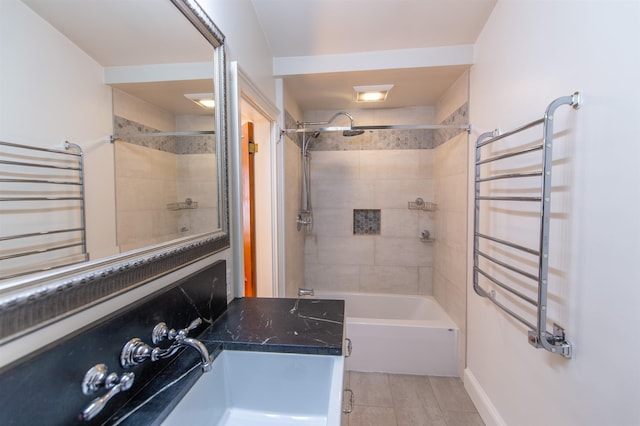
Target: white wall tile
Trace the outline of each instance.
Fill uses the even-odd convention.
[[[314,208],[313,213],[313,232],[315,235],[328,236],[336,236],[347,237],[353,235],[353,209]]]
[[[434,149],[426,149],[424,150],[417,150],[413,151],[414,155],[419,159],[419,166],[418,173],[415,178],[424,179],[432,179],[434,176],[435,158]]]
[[[305,288],[312,288],[315,290],[328,290],[352,292],[358,291],[359,281],[359,267],[356,265],[324,265],[316,264],[314,265],[307,265],[305,269]]]
[[[433,295],[433,267],[419,267],[418,270],[418,295]]]
[[[347,209],[359,208],[362,209],[373,208],[374,202],[374,182],[361,180],[320,180],[316,179],[314,186],[315,190],[313,194],[312,205],[318,208]]]
[[[432,266],[433,260],[433,248],[432,244],[423,243],[417,238],[396,238],[376,237],[375,252],[375,265],[400,266]]]
[[[327,179],[331,180],[340,179],[359,179],[360,151],[311,151],[311,180],[320,179]]]
[[[375,181],[375,201],[374,208],[393,208],[397,209],[406,208],[409,201],[414,201],[419,197],[426,201],[435,199],[434,183],[432,179],[393,179],[391,180],[381,180]]]
[[[327,265],[373,265],[374,261],[374,237],[368,236],[355,236],[351,237],[318,237],[317,243],[318,245],[318,262]]]
[[[404,294],[418,294],[418,268],[413,266],[409,267],[389,266],[360,266],[360,283],[359,288],[360,292],[379,293]]]
[[[381,209],[381,236],[386,237],[395,237],[418,238],[420,233],[420,213],[422,212],[405,209]]]
[[[360,178],[365,179],[410,179],[419,175],[420,157],[415,153],[419,150],[369,150],[360,152]]]

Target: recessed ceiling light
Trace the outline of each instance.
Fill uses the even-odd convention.
[[[353,86],[356,94],[356,102],[380,102],[385,101],[389,92],[393,87],[393,84],[389,84],[385,85],[363,86]]]
[[[185,94],[184,96],[195,103],[199,106],[206,109],[211,109],[215,108],[215,104],[214,97],[213,93],[200,93],[198,94]]]

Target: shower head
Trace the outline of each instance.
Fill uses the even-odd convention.
[[[364,130],[344,130],[343,132],[343,136],[346,137],[351,137],[360,135],[364,133]]]

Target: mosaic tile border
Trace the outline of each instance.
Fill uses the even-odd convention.
[[[464,125],[469,123],[469,116],[468,112],[469,106],[467,102],[452,113],[439,124],[446,125]],[[452,129],[438,129],[435,133],[434,148],[443,144],[461,133],[465,132],[467,130],[451,128]]]
[[[292,129],[297,128],[297,121],[293,118],[289,112],[285,110],[285,129]],[[302,133],[288,133],[285,135],[299,147],[302,148]]]
[[[361,135],[350,137],[343,136],[341,132],[329,132],[321,133],[310,148],[311,151],[339,151],[362,150],[392,150],[415,149],[433,149],[467,130],[454,128],[451,129],[413,129],[369,130]],[[465,103],[452,113],[439,124],[444,125],[468,125],[468,103]],[[285,111],[285,128],[296,128],[297,123],[289,113]],[[302,133],[286,135],[301,148]]]
[[[215,135],[173,136],[149,136],[148,133],[157,133],[161,131],[128,119],[114,115],[113,123],[114,133],[114,137],[125,142],[145,147],[175,154],[215,154]]]

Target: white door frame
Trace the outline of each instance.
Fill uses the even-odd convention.
[[[242,206],[242,192],[241,155],[240,146],[242,119],[240,106],[242,102],[248,103],[270,123],[270,183],[271,191],[275,198],[271,203],[272,263],[272,291],[275,298],[281,294],[281,268],[282,262],[280,258],[281,244],[280,219],[281,211],[281,195],[278,172],[280,168],[278,164],[280,146],[280,127],[278,123],[280,111],[251,81],[238,65],[235,60],[229,63],[230,97],[230,133],[232,142],[229,148],[230,214],[231,218],[230,222],[231,244],[234,261],[233,268],[234,283],[232,283],[235,297],[244,297],[244,268]]]

